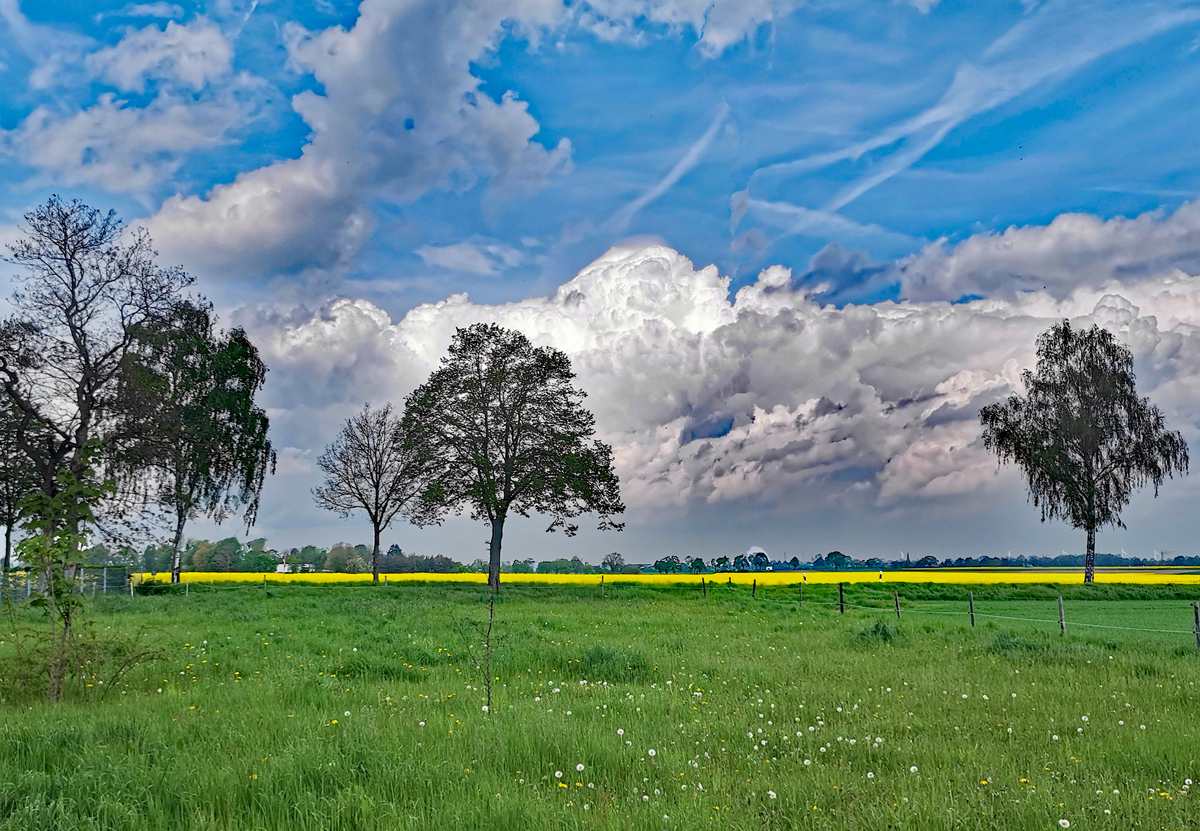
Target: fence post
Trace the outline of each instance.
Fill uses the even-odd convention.
[[[752,597],[756,597],[756,586],[757,582],[755,578],[752,582]]]
[[[899,601],[898,591],[894,591],[894,599],[895,611],[897,619],[900,620],[901,618],[901,613]]]
[[[706,590],[706,585],[704,577],[701,577],[701,582],[702,594],[705,598],[707,593]]]
[[[1200,648],[1200,602],[1194,602],[1192,603],[1194,614],[1194,632],[1196,639],[1197,647]]]
[[[1058,605],[1060,628],[1060,634],[1065,636],[1066,630],[1065,617],[1063,599],[1060,595],[1058,598]]]
[[[839,607],[839,612],[843,615],[845,610],[844,597],[843,583],[838,583]]]
[[[602,600],[605,595],[605,583],[604,576],[602,573],[601,576],[600,584],[602,595]]]
[[[804,584],[802,583],[798,585],[798,606],[802,608],[803,602],[803,588]]]
[[[973,592],[969,590],[968,594],[969,604],[969,611],[971,626],[974,627],[975,625],[975,614],[973,600]]]

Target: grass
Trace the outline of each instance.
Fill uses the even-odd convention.
[[[811,586],[798,609],[795,589],[715,586],[703,597],[695,587],[609,586],[603,599],[595,587],[509,586],[500,597],[492,711],[482,712],[484,685],[451,618],[486,617],[485,592],[480,587],[408,583],[390,587],[192,587],[189,595],[109,596],[95,600],[97,627],[157,629],[169,660],[141,669],[102,703],[48,708],[6,688],[0,724],[0,829],[693,829],[1060,828],[1186,828],[1199,813],[1185,779],[1200,780],[1200,654],[1191,635],[1072,629],[1073,619],[1189,631],[1193,587],[1069,587],[1067,638],[1057,634],[1057,587],[984,585],[975,591],[977,614],[1023,611],[1054,626],[989,618],[969,627],[962,587],[923,586],[895,620],[890,586],[848,586],[846,615],[835,611],[836,586]]]

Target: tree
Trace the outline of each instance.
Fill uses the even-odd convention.
[[[750,557],[750,562],[753,569],[757,571],[764,571],[770,564],[769,558],[765,553],[760,551]]]
[[[612,572],[620,572],[626,565],[624,558],[619,552],[611,552],[602,558],[601,568]]]
[[[180,582],[180,551],[186,521],[204,514],[221,523],[228,514],[243,508],[247,531],[255,521],[264,478],[275,466],[275,454],[268,436],[269,418],[253,399],[265,382],[266,366],[241,327],[225,333],[217,332],[210,304],[190,300],[175,304],[168,316],[152,318],[134,329],[134,341],[126,356],[121,381],[122,432],[133,438],[120,456],[133,475],[150,472],[151,499],[171,511],[174,527],[171,566],[171,582]]]
[[[660,573],[677,573],[683,569],[683,564],[679,558],[675,555],[671,555],[660,559],[654,563],[654,569]]]
[[[7,399],[0,399],[0,521],[5,527],[5,543],[2,570],[6,572],[11,568],[12,534],[19,520],[21,504],[28,493],[37,488],[38,483],[35,470],[17,442],[17,431],[21,418],[20,414]]]
[[[733,570],[740,572],[744,572],[750,570],[750,563],[749,558],[745,555],[736,555],[733,560]]]
[[[45,205],[26,215],[22,237],[8,247],[10,261],[26,269],[13,300],[15,314],[0,324],[0,386],[18,415],[15,431],[16,443],[30,461],[43,496],[50,500],[62,493],[67,481],[80,482],[92,475],[90,466],[97,465],[103,478],[116,414],[118,379],[138,329],[168,314],[192,279],[181,270],[157,267],[150,239],[144,228],[128,233],[112,211],[105,214],[78,201],[65,202],[53,195]],[[76,536],[88,510],[82,505],[65,509],[58,515],[70,536]],[[45,528],[48,540],[59,529]]]
[[[716,571],[727,571],[730,567],[730,558],[726,556],[721,556],[713,560],[713,566]]]
[[[1095,533],[1104,526],[1124,527],[1119,515],[1135,489],[1153,483],[1155,496],[1165,478],[1188,470],[1188,447],[1181,433],[1168,430],[1161,410],[1136,395],[1132,353],[1108,331],[1097,326],[1078,332],[1065,320],[1038,337],[1036,369],[1022,374],[1026,395],[1013,394],[1004,402],[987,406],[980,411],[985,447],[997,454],[1001,463],[1015,462],[1024,473],[1034,505],[1041,507],[1042,519],[1061,518],[1086,531],[1085,582],[1093,582],[1095,565]]]
[[[703,559],[697,557],[689,560],[688,565],[689,570],[693,573],[702,573],[705,569],[705,564]]]
[[[404,439],[401,419],[395,415],[390,404],[373,411],[369,405],[347,421],[339,435],[317,461],[325,476],[324,483],[312,491],[318,505],[347,517],[357,510],[364,511],[372,524],[373,546],[371,550],[371,567],[374,582],[379,583],[380,563],[380,535],[403,510],[410,505],[423,487],[422,466],[412,444]]]
[[[523,334],[488,323],[457,329],[448,353],[426,383],[415,390],[406,401],[405,430],[430,466],[429,485],[422,495],[420,523],[438,523],[447,513],[469,511],[472,518],[491,524],[489,586],[498,590],[503,529],[510,512],[525,516],[535,512],[552,516],[549,532],[561,528],[570,536],[578,529],[567,521],[589,511],[600,515],[600,529],[622,529],[611,517],[624,512],[610,446],[593,438],[594,418],[581,404],[585,394],[571,385],[575,376],[567,356],[556,349],[533,346]]]
[[[834,551],[825,555],[825,564],[830,567],[836,570],[840,568],[849,568],[853,566],[853,560],[850,556],[846,555],[839,551]]]

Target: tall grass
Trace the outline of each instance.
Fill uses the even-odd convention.
[[[388,587],[195,587],[186,595],[98,598],[97,626],[158,628],[171,660],[141,670],[101,705],[46,707],[9,690],[0,710],[0,829],[303,829],[822,828],[1057,828],[1063,818],[1076,828],[1182,828],[1200,812],[1184,780],[1200,780],[1200,652],[1185,639],[1149,640],[1116,630],[1069,636],[993,622],[972,629],[962,617],[890,614],[890,590],[855,587],[846,616],[831,608],[836,588],[812,587],[799,608],[794,590],[715,586],[708,591],[635,585],[609,586],[603,600],[595,587],[509,586],[496,604],[500,633],[491,712],[483,712],[483,685],[451,616],[484,618],[486,592],[474,586],[406,585]],[[1167,594],[1106,604],[1140,603],[1173,621],[1187,605]],[[1045,604],[1036,591],[995,602]]]

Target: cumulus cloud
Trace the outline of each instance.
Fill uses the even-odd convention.
[[[662,244],[613,248],[550,296],[496,306],[473,304],[464,294],[417,307],[397,322],[367,301],[342,299],[318,311],[243,310],[238,318],[254,335],[272,369],[268,391],[290,445],[314,447],[290,434],[331,434],[339,420],[368,400],[398,402],[436,366],[457,327],[484,320],[521,330],[537,343],[559,347],[571,357],[603,437],[613,445],[627,503],[642,510],[699,504],[888,504],[987,491],[1014,481],[981,446],[977,410],[1019,388],[1021,368],[1033,365],[1035,337],[1060,318],[1109,326],[1135,351],[1143,391],[1164,408],[1171,422],[1195,439],[1192,416],[1200,402],[1200,279],[1179,273],[1079,288],[1060,299],[1045,292],[965,303],[907,301],[845,306],[822,305],[781,266],[770,267],[730,297],[730,281],[711,266],[700,268]]]
[[[620,40],[637,42],[645,38],[645,24],[662,26],[671,34],[688,28],[698,37],[697,50],[706,57],[716,57],[751,36],[760,28],[784,17],[801,4],[796,0],[589,0],[580,4],[577,11],[579,23],[601,40],[610,41]]]
[[[89,55],[85,65],[93,72],[111,83],[122,92],[144,92],[146,80],[161,79],[198,90],[230,70],[232,48],[218,27],[201,17],[183,26],[171,20],[162,31],[153,25],[137,30],[131,30],[116,44]]]
[[[966,296],[1012,295],[1017,292],[1045,290],[1053,296],[1064,297],[1080,285],[1098,286],[1107,282],[1179,270],[1192,274],[1200,273],[1200,202],[1186,203],[1169,216],[1155,210],[1133,218],[1117,217],[1105,221],[1094,215],[1071,213],[1061,215],[1045,226],[1010,227],[1002,233],[975,235],[953,247],[940,240],[926,248],[903,265],[902,284],[905,296],[914,299],[954,299]]]

